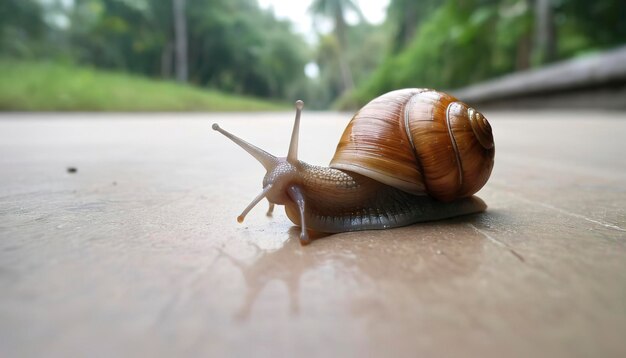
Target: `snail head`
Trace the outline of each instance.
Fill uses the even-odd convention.
[[[238,222],[242,222],[250,210],[264,198],[267,198],[271,205],[275,204],[284,205],[291,200],[287,192],[288,188],[298,176],[297,159],[300,116],[304,105],[303,101],[299,100],[295,102],[296,110],[296,115],[289,148],[288,153],[286,157],[277,157],[257,147],[221,128],[217,123],[212,124],[212,129],[218,131],[238,145],[250,154],[262,164],[267,172],[263,180],[263,189],[242,212],[237,218]]]

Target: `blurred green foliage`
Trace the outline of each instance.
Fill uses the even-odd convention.
[[[547,35],[546,49],[537,45],[537,7],[540,1],[522,0],[464,0],[426,1],[425,11],[418,16],[411,18],[412,24],[406,24],[406,14],[414,11],[415,2],[404,0],[391,0],[388,21],[396,23],[394,47],[382,64],[366,81],[353,92],[345,95],[360,106],[380,94],[393,89],[409,87],[457,88],[510,72],[615,46],[626,42],[626,2],[613,0],[584,1],[580,0],[553,0],[544,2],[550,7],[547,28],[552,32]],[[411,41],[406,41],[406,28],[415,28]],[[546,52],[554,52],[554,57],[545,56]]]
[[[6,55],[25,56],[31,56],[35,55],[35,49],[41,46],[37,42],[42,36],[45,31],[46,27],[43,17],[43,10],[39,3],[34,1],[2,0],[0,3],[0,54]]]
[[[307,98],[314,98],[313,107],[318,108],[327,108],[333,105],[338,108],[353,108],[356,104],[352,102],[350,97],[341,95],[352,91],[345,92],[346,86],[341,74],[340,53],[342,51],[351,72],[351,78],[356,86],[367,80],[371,74],[382,62],[389,45],[387,39],[387,31],[381,31],[381,27],[372,25],[363,22],[355,26],[351,26],[347,34],[347,42],[354,45],[347,47],[342,47],[339,43],[336,36],[329,34],[321,36],[316,51],[314,60],[320,68],[319,78],[311,80],[307,88],[313,91]]]
[[[183,12],[186,44],[185,59],[188,69],[186,78],[190,84],[226,92],[291,102],[297,98],[305,98],[308,108],[351,108],[359,106],[385,91],[406,87],[430,87],[445,89],[459,87],[511,72],[543,65],[547,63],[617,46],[626,42],[626,0],[390,0],[386,21],[378,26],[365,23],[355,0],[314,0],[308,12],[316,19],[324,19],[332,25],[332,31],[319,34],[317,43],[311,45],[295,32],[289,22],[277,19],[270,11],[260,9],[256,0],[36,0],[1,0],[0,5],[0,57],[30,60],[51,60],[66,65],[86,65],[168,80],[178,76],[180,48],[176,30],[181,18],[172,6],[174,2],[184,3]],[[311,79],[304,75],[304,65],[309,62],[317,63],[320,75]],[[346,16],[350,11],[362,20],[357,24],[347,23]],[[54,88],[56,81],[41,85]]]
[[[172,78],[174,68],[174,38],[171,1],[157,0],[74,0],[74,6],[63,6],[61,2],[50,2],[45,6],[34,0],[2,0],[0,53],[6,56],[35,58],[44,53],[49,57],[66,60],[79,64],[88,64],[103,68],[115,69],[142,74],[152,77]],[[192,84],[217,88],[228,92],[275,98],[292,98],[304,79],[303,69],[307,59],[307,49],[302,38],[292,32],[290,22],[276,20],[271,13],[259,9],[255,0],[189,0],[186,7],[189,79]],[[38,49],[29,52],[24,49]]]

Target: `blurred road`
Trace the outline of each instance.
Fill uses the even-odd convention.
[[[296,230],[279,207],[272,218],[265,217],[265,203],[254,209],[241,226],[234,219],[260,190],[263,168],[239,148],[209,128],[214,122],[278,156],[286,154],[294,114],[0,114],[0,356],[256,356],[338,356],[625,357],[626,347],[626,112],[540,111],[535,112],[485,112],[495,130],[496,165],[491,179],[479,194],[490,207],[484,214],[384,231],[347,233],[330,236],[301,248]],[[328,164],[349,114],[304,112],[301,126],[300,157],[311,164]]]

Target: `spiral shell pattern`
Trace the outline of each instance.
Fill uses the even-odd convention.
[[[356,113],[343,133],[329,167],[355,172],[407,192],[417,195],[426,194],[443,201],[449,201],[473,195],[487,182],[493,167],[495,150],[491,126],[482,114],[448,94],[428,89],[404,89],[387,93],[373,100]]]

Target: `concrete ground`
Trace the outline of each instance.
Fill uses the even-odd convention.
[[[313,357],[317,356],[454,357],[625,357],[626,347],[626,112],[545,111],[537,112],[485,112],[495,130],[496,162],[492,178],[478,195],[490,206],[483,214],[390,230],[336,234],[300,247],[297,230],[278,207],[272,219],[265,216],[266,202],[253,210],[242,225],[234,219],[260,190],[264,169],[246,153],[210,128],[213,121],[278,156],[286,153],[294,114],[0,114],[0,357],[40,356],[53,357],[176,356]],[[349,114],[304,112],[300,145],[301,159],[314,164],[328,164]]]

